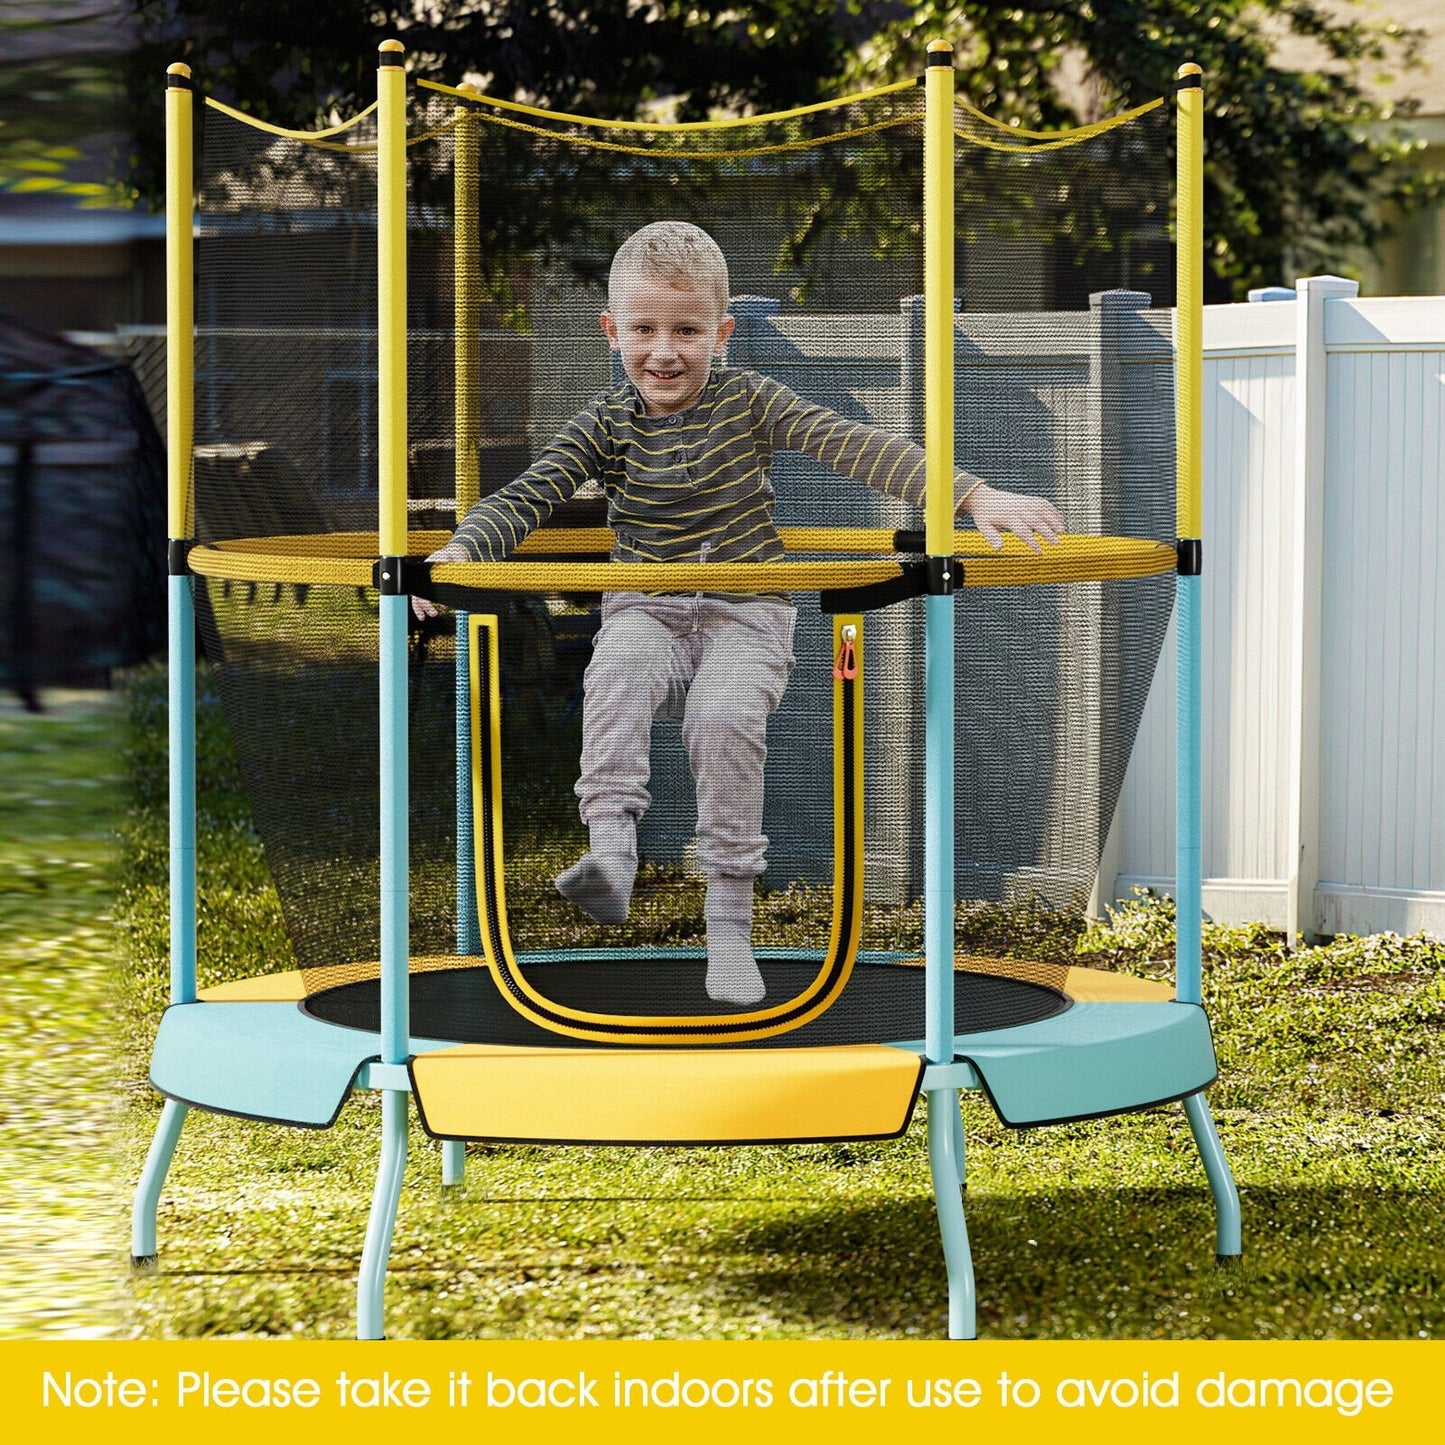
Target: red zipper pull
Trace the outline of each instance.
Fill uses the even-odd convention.
[[[857,675],[857,661],[855,648],[856,626],[846,625],[841,630],[841,646],[833,670],[834,680],[854,680]]]

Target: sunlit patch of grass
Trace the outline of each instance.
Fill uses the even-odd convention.
[[[123,1305],[115,1232],[119,1186],[114,1144],[116,1061],[109,1022],[114,1013],[114,866],[124,771],[123,714],[114,697],[67,699],[40,716],[0,711],[0,980],[5,1002],[0,1021],[6,1107],[0,1123],[0,1275],[5,1281],[0,1317],[0,1338],[69,1338],[122,1333]]]

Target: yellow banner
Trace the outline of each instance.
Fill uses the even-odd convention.
[[[1427,1438],[1439,1429],[1445,1350],[1435,1342],[1297,1343],[983,1342],[968,1343],[481,1342],[391,1343],[135,1342],[17,1343],[0,1350],[0,1375],[12,1431],[27,1439],[131,1441],[312,1442],[336,1431],[462,1431],[470,1438],[611,1442],[788,1442],[879,1432],[968,1432],[968,1438],[1067,1438],[1070,1443],[1168,1439],[1208,1431],[1236,1445]]]

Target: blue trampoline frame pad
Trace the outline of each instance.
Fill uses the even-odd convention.
[[[1022,1026],[954,1036],[954,1062],[923,1066],[924,1041],[788,1049],[614,1049],[501,1047],[413,1037],[408,1073],[424,1126],[438,1137],[533,1143],[725,1144],[892,1137],[905,1130],[918,1091],[949,1087],[983,1089],[1004,1124],[1023,1128],[1117,1114],[1180,1099],[1210,1086],[1218,1072],[1208,1020],[1201,1006],[1176,1002],[1169,987],[1121,974],[1071,967],[1064,987],[1072,1003],[1063,1013]],[[152,1059],[151,1082],[171,1099],[211,1111],[300,1127],[325,1128],[334,1123],[352,1088],[369,1084],[364,1069],[382,1056],[378,1033],[328,1024],[301,1011],[307,983],[295,970],[208,989],[193,1003],[172,1005],[162,1018]],[[723,1087],[730,1070],[749,1087]],[[518,1126],[534,1100],[532,1128]],[[538,1089],[558,1095],[555,1104],[538,1098]]]

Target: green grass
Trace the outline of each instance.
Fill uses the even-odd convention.
[[[1186,1124],[1177,1108],[1047,1130],[1005,1131],[979,1098],[965,1100],[969,1145],[968,1215],[979,1287],[981,1332],[995,1338],[1439,1338],[1445,1329],[1438,1222],[1445,1197],[1445,944],[1386,936],[1291,952],[1267,930],[1206,928],[1206,979],[1222,1075],[1210,1098],[1244,1198],[1246,1259],[1237,1269],[1214,1268],[1212,1207]],[[892,1143],[724,1150],[470,1148],[465,1186],[442,1190],[437,1147],[415,1130],[386,1296],[391,1338],[938,1338],[944,1330],[942,1259],[929,1193],[921,1111],[907,1138]],[[36,894],[36,950],[27,977],[30,1035],[47,1007],[75,1011],[75,1062],[31,1103],[93,1130],[86,1157],[46,1163],[92,1175],[87,1229],[70,1273],[94,1293],[76,1301],[79,1319],[148,1337],[349,1336],[378,1139],[377,1101],[358,1095],[330,1132],[289,1131],[193,1113],[161,1201],[159,1271],[127,1278],[125,1205],[160,1107],[144,1081],[151,1038],[166,992],[163,680],[140,676],[128,692],[135,727],[118,880],[124,946],[112,960],[104,929],[106,842],[87,807],[58,820],[74,834],[35,856],[96,862],[94,873],[46,863],[47,888],[75,893],[66,904]],[[288,961],[277,906],[215,707],[201,707],[201,968],[206,979]],[[1103,929],[1026,910],[1031,951],[1154,976],[1168,975],[1169,901],[1138,899]],[[52,990],[77,972],[45,940],[94,931],[94,973],[115,967],[114,1000],[98,978],[87,1013]],[[105,726],[76,723],[74,763],[49,756],[55,798],[81,794],[109,740]],[[767,899],[768,927],[780,936],[812,930],[814,901],[801,889]],[[959,932],[975,947],[1000,920],[984,909],[963,912]],[[876,914],[868,922],[874,939],[913,932],[917,920]],[[37,752],[7,742],[6,767],[38,777]],[[88,1037],[111,1047],[119,1086],[106,1088],[108,1062]],[[13,1328],[45,1330],[42,1301]]]
[[[113,1134],[119,1112],[115,1057],[107,1046],[118,955],[112,919],[116,841],[124,767],[124,713],[118,699],[104,695],[52,696],[49,712],[32,718],[7,700],[0,708],[0,970],[6,1006],[0,1015],[6,1108],[0,1122],[0,1189],[6,1202],[0,1220],[0,1277],[5,1278],[0,1338],[71,1338],[119,1333],[124,1316],[123,1279],[116,1266],[123,1167],[118,1165]]]

